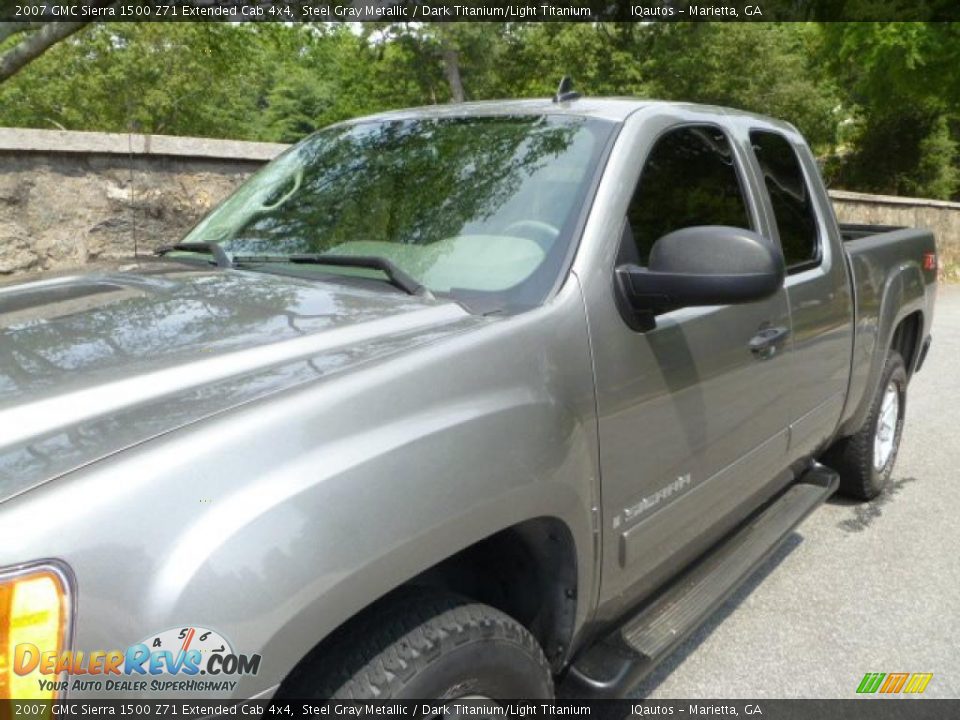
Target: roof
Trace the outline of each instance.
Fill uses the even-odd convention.
[[[353,119],[346,123],[362,122],[372,120],[397,120],[427,117],[458,117],[484,115],[539,115],[544,114],[592,117],[615,122],[623,122],[630,115],[640,110],[656,106],[684,111],[706,112],[729,117],[748,118],[786,129],[791,126],[775,118],[732,108],[684,102],[625,97],[582,97],[574,100],[557,103],[547,98],[512,100],[501,100],[433,105],[388,111],[375,115]]]
[[[476,115],[559,114],[594,117],[619,122],[624,120],[628,115],[653,103],[648,100],[628,98],[582,98],[555,104],[551,99],[536,98],[538,99],[502,100],[435,105],[389,111],[357,120],[382,119],[403,119],[419,117],[455,117]]]

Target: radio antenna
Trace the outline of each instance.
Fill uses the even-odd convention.
[[[565,75],[561,80],[553,100],[554,103],[565,102],[575,100],[581,97],[580,93],[573,91],[573,80],[569,75]]]

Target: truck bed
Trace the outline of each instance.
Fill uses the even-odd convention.
[[[840,234],[845,243],[869,236],[882,234],[907,229],[906,227],[900,226],[880,225],[845,223],[839,223]]]

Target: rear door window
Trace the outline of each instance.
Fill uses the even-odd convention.
[[[820,258],[819,231],[811,195],[795,149],[785,137],[777,133],[764,131],[752,131],[750,135],[751,144],[769,194],[785,260],[788,270],[795,272],[817,264]]]

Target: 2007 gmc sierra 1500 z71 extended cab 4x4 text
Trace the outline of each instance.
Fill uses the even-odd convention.
[[[897,456],[908,384],[929,347],[936,278],[935,239],[925,230],[838,226],[810,150],[792,125],[723,108],[622,99],[583,99],[570,94],[550,100],[455,105],[388,113],[335,125],[310,136],[255,174],[176,245],[111,267],[9,283],[0,290],[0,601],[0,695],[60,693],[41,682],[59,678],[43,653],[72,651],[72,666],[102,671],[64,676],[68,696],[182,697],[185,689],[222,697],[503,698],[622,694],[704,619],[808,513],[837,489],[862,500],[880,493]],[[100,691],[75,679],[115,681]]]

